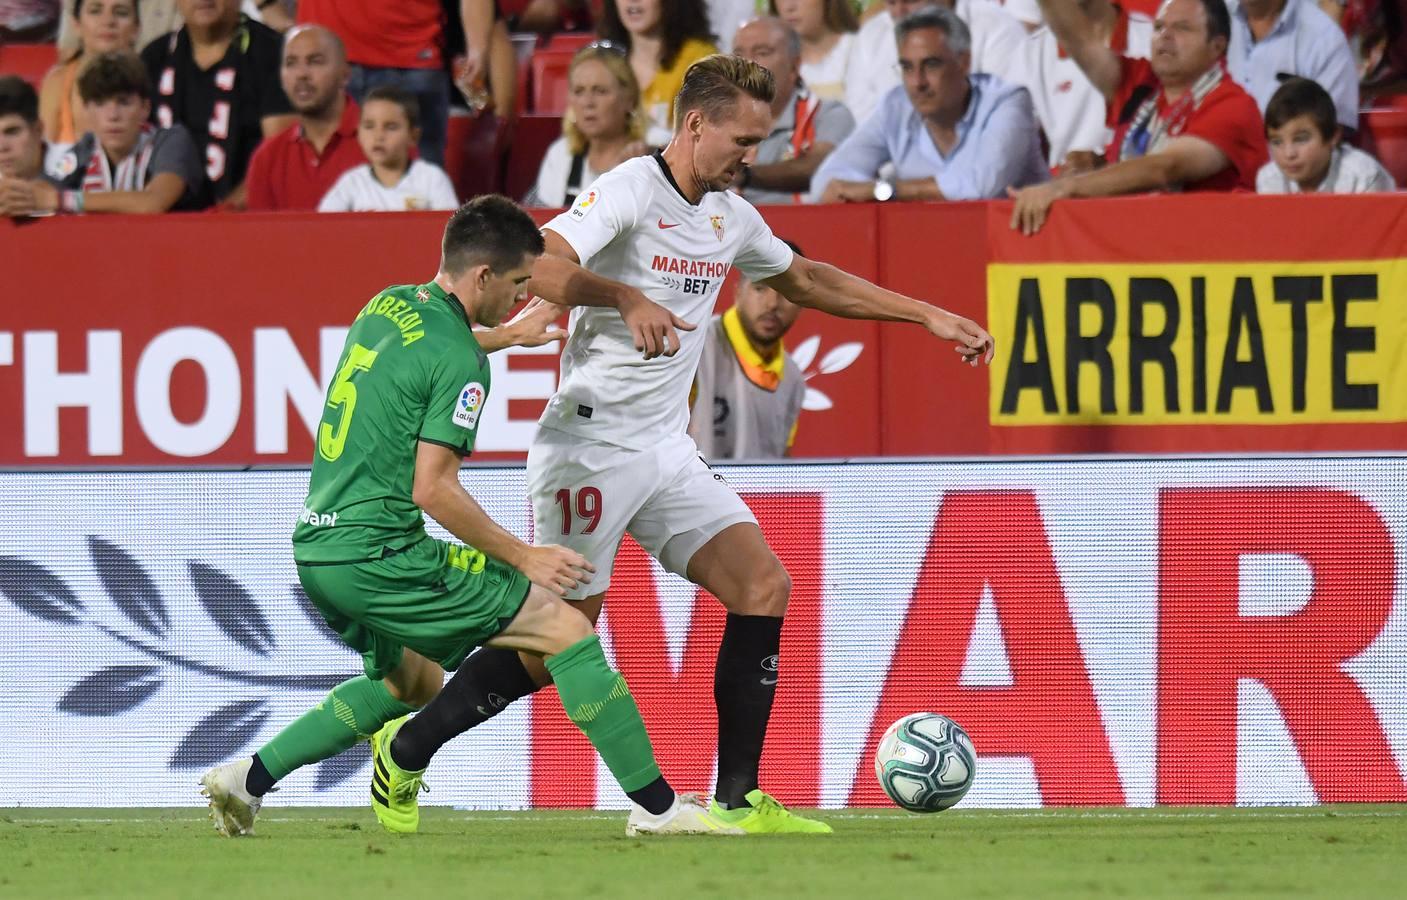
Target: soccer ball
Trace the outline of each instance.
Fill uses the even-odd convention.
[[[909,811],[921,813],[942,811],[958,803],[968,791],[973,781],[976,764],[974,747],[968,735],[956,722],[944,716],[932,713],[916,713],[901,718],[888,728],[879,742],[875,758],[876,775],[885,793],[899,806]]]

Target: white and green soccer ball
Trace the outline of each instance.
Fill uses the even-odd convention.
[[[879,742],[875,758],[876,775],[885,793],[900,807],[916,813],[937,812],[953,806],[965,796],[972,784],[976,766],[975,751],[971,739],[957,723],[942,715],[931,713],[915,713],[899,719],[887,729]]]

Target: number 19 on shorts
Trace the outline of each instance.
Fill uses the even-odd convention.
[[[555,496],[556,502],[560,509],[562,517],[562,535],[569,535],[575,533],[591,535],[600,523],[602,506],[602,498],[599,489],[591,486],[583,486],[574,492],[568,488],[560,489]],[[574,530],[573,525],[579,526]]]

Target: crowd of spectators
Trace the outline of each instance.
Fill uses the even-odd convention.
[[[444,167],[451,106],[501,119],[510,150],[523,65],[510,34],[575,28],[596,34],[570,61],[561,137],[548,147],[527,202],[547,206],[568,205],[598,174],[669,141],[674,97],[689,64],[714,52],[737,53],[770,69],[777,81],[773,129],[732,188],[758,204],[1014,198],[1012,226],[1028,233],[1040,229],[1054,206],[1073,198],[1162,191],[1359,192],[1394,190],[1392,175],[1358,145],[1361,103],[1407,89],[1407,37],[1398,0],[1165,0],[1151,17],[1106,0],[531,0],[506,13],[498,0],[13,0],[0,7],[0,39],[58,41],[59,61],[36,89],[14,76],[0,76],[0,214],[11,215],[216,209],[357,211],[448,208],[460,200]]]

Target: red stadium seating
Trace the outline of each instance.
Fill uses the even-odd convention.
[[[507,121],[492,114],[474,117],[459,111],[453,111],[448,122],[445,167],[460,198],[465,199],[481,194],[499,192],[503,190],[503,162],[507,147]]]
[[[560,116],[532,114],[519,117],[516,123],[511,152],[508,157],[505,193],[516,199],[522,199],[535,183],[540,165],[547,149],[562,133]]]
[[[1407,108],[1375,108],[1360,112],[1360,143],[1363,149],[1377,157],[1393,176],[1399,187],[1407,186]]]
[[[532,59],[532,112],[539,114],[561,114],[565,111],[567,96],[567,76],[573,53],[543,47],[535,52]]]
[[[543,47],[535,51],[532,58],[532,99],[531,111],[538,114],[560,115],[565,111],[567,96],[567,75],[571,60],[577,51],[592,41],[595,37],[589,33],[557,34]]]
[[[515,51],[516,67],[515,116],[521,116],[530,111],[531,95],[531,60],[537,44],[537,36],[529,33],[512,33],[510,37]]]
[[[0,73],[19,75],[38,89],[45,74],[58,60],[57,47],[53,44],[13,44],[0,46]]]

